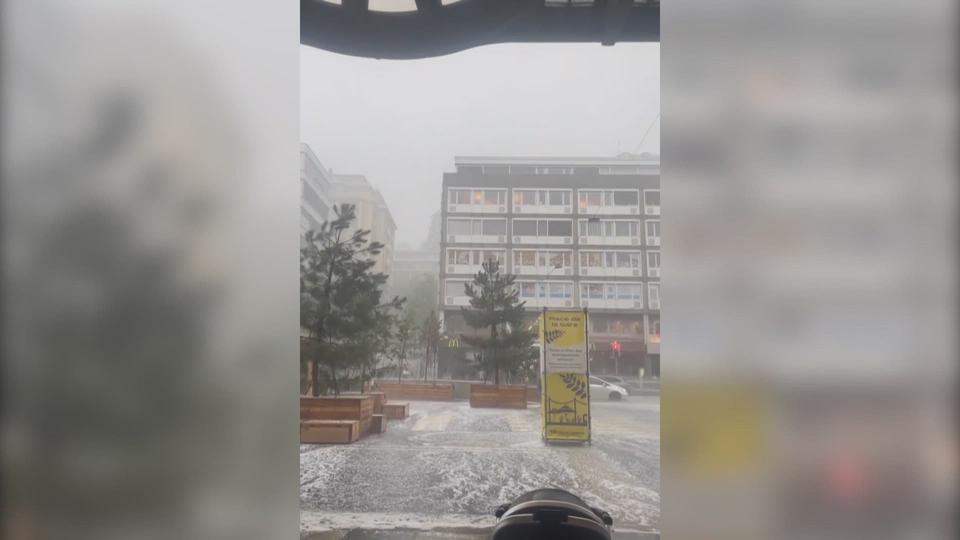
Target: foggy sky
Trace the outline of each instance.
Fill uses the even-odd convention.
[[[439,209],[442,172],[453,170],[453,155],[550,155],[611,156],[619,152],[659,152],[659,119],[641,146],[641,138],[660,112],[659,44],[619,44],[611,48],[593,44],[506,44],[482,47],[439,58],[403,61],[355,58],[301,46],[301,139],[311,146],[323,164],[338,173],[362,173],[382,192],[397,224],[396,242],[418,247],[426,235],[430,214]]]

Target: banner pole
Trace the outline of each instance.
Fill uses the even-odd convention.
[[[592,442],[592,419],[590,387],[590,352],[589,335],[588,312],[587,306],[583,308],[584,320],[584,347],[585,355],[587,386],[588,420],[587,431],[588,433],[587,442],[589,446]]]
[[[548,412],[546,399],[547,393],[546,366],[546,322],[547,308],[543,306],[540,321],[541,362],[541,377],[540,382],[541,390],[540,394],[541,410],[541,438],[547,444],[547,414]]]

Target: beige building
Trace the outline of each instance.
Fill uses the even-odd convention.
[[[390,274],[392,270],[394,243],[396,226],[388,207],[380,192],[371,185],[364,175],[354,174],[334,174],[331,184],[331,199],[338,205],[345,203],[355,205],[357,218],[356,224],[358,228],[371,231],[369,239],[384,244],[384,248],[378,258],[374,271]]]

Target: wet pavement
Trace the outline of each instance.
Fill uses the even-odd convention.
[[[538,405],[525,410],[470,409],[467,402],[410,401],[410,418],[389,422],[386,434],[369,436],[351,445],[301,445],[300,462],[301,531],[306,538],[480,538],[494,523],[493,508],[531,489],[550,486],[569,490],[611,513],[622,538],[659,530],[659,397],[638,395],[622,402],[595,402],[593,406],[593,443],[588,446],[546,446],[540,439]]]

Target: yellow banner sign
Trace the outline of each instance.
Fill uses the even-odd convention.
[[[582,311],[547,311],[541,316],[541,344],[543,356],[541,410],[544,439],[548,441],[578,441],[585,442],[590,440],[590,406],[587,364],[586,313]]]

